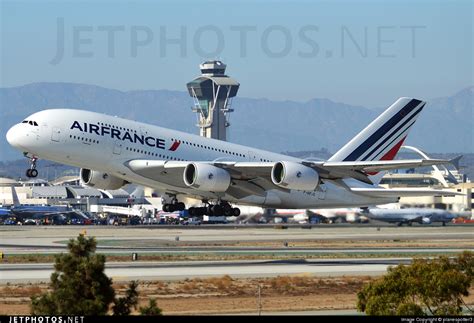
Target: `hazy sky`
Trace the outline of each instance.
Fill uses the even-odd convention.
[[[368,106],[385,106],[401,96],[413,96],[424,99],[450,95],[473,84],[473,1],[236,1],[1,1],[1,88],[42,81],[88,83],[121,90],[154,89],[185,90],[185,84],[199,74],[198,64],[209,58],[218,58],[228,64],[227,73],[242,83],[238,96],[248,97],[304,101],[313,98],[327,98],[337,101]]]

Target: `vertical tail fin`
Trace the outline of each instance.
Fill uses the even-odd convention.
[[[402,97],[395,102],[365,128],[331,157],[328,161],[364,161],[393,160],[406,138],[410,129],[413,125],[426,102],[411,98]],[[371,179],[374,183],[378,183],[383,175],[374,173]]]
[[[408,98],[400,98],[380,115],[330,158],[329,161],[357,161],[380,160],[392,160],[402,145],[411,127],[415,122],[420,112],[425,105],[425,102],[416,99]]]
[[[19,206],[21,205],[17,194],[16,191],[16,189],[14,185],[12,185],[11,188],[12,193],[12,197],[13,205],[15,206]]]

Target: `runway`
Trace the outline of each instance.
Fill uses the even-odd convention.
[[[111,262],[106,265],[106,274],[115,281],[144,280],[182,280],[188,278],[201,278],[227,275],[237,278],[273,277],[287,275],[336,276],[380,275],[386,272],[388,266],[411,263],[409,258],[391,259],[360,259],[318,260],[286,260],[264,261],[220,261],[166,262]],[[13,283],[48,282],[53,269],[53,264],[0,264],[0,284]]]
[[[179,239],[179,243],[198,244],[204,245],[228,243],[276,241],[280,242],[318,240],[322,241],[365,240],[379,241],[394,240],[461,240],[474,241],[474,226],[425,226],[403,227],[390,226],[386,227],[362,226],[342,226],[320,225],[307,229],[300,227],[291,227],[287,229],[279,229],[267,226],[260,228],[256,227],[234,226],[217,229],[189,227],[171,228],[157,226],[143,227],[83,226],[42,226],[0,227],[0,247],[9,246],[63,247],[68,239],[77,237],[80,232],[97,239],[99,247],[129,246],[133,243],[133,247],[147,247],[151,244],[154,247],[164,246],[168,247]]]
[[[65,252],[68,240],[76,237],[80,233],[95,237],[98,243],[97,252],[114,256],[119,254],[124,262],[107,262],[106,274],[118,282],[135,279],[146,280],[179,280],[187,278],[230,275],[234,277],[270,277],[282,275],[310,275],[323,276],[380,275],[386,272],[388,266],[409,262],[413,256],[454,255],[465,250],[474,251],[474,230],[468,226],[449,226],[445,227],[425,226],[404,227],[340,226],[316,226],[311,229],[296,227],[286,229],[267,227],[258,228],[254,227],[200,228],[152,228],[88,226],[74,227],[33,226],[29,227],[0,227],[0,251],[4,253],[6,258],[16,255],[45,255]],[[4,264],[0,265],[0,283],[48,281],[53,268],[51,264]],[[149,262],[142,261],[130,262],[132,253],[152,257]],[[175,262],[163,262],[171,259]]]
[[[366,253],[375,254],[386,254],[388,253],[399,254],[456,253],[468,250],[474,252],[474,248],[381,248],[377,247],[369,248],[334,248],[296,247],[282,247],[278,248],[262,247],[205,247],[187,246],[185,247],[137,247],[133,248],[121,247],[98,247],[96,252],[109,255],[130,255],[134,253],[141,255],[184,255],[191,254],[196,255],[213,253],[211,254],[258,255],[272,254],[277,255],[299,255],[297,254],[310,255],[343,254],[362,254]],[[6,254],[25,255],[37,253],[38,254],[55,254],[67,251],[66,246],[53,246],[49,247],[45,246],[23,245],[12,245],[2,244],[2,251]]]

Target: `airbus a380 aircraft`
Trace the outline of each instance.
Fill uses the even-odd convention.
[[[116,189],[128,183],[134,183],[156,188],[164,192],[164,211],[184,210],[186,205],[178,200],[185,195],[202,200],[204,207],[189,208],[190,215],[218,214],[239,215],[241,211],[228,203],[233,203],[274,208],[320,208],[365,206],[397,202],[400,196],[439,195],[444,191],[417,189],[394,190],[381,188],[377,185],[384,170],[414,167],[446,163],[446,160],[393,160],[426,102],[410,98],[400,98],[377,118],[325,162],[301,159],[177,131],[93,112],[68,109],[58,109],[44,110],[33,114],[9,130],[6,137],[10,144],[23,152],[30,160],[31,166],[26,175],[32,177],[37,176],[36,159],[41,158],[80,167],[82,180],[88,185],[103,189]]]

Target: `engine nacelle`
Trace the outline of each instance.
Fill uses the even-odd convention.
[[[313,191],[319,184],[319,176],[318,172],[309,167],[303,165],[298,163],[292,162],[283,161],[281,162],[277,162],[273,167],[271,173],[271,178],[274,184],[281,187],[289,189],[308,191]]]
[[[201,163],[192,163],[187,165],[184,171],[183,175],[183,179],[186,185],[190,187],[204,191],[215,192],[225,192],[229,188],[231,179],[230,174],[226,170],[216,167],[212,165]]]
[[[80,176],[81,180],[85,185],[99,189],[112,190],[118,189],[127,184],[128,182],[120,178],[101,172],[88,169],[81,168],[80,172]]]

